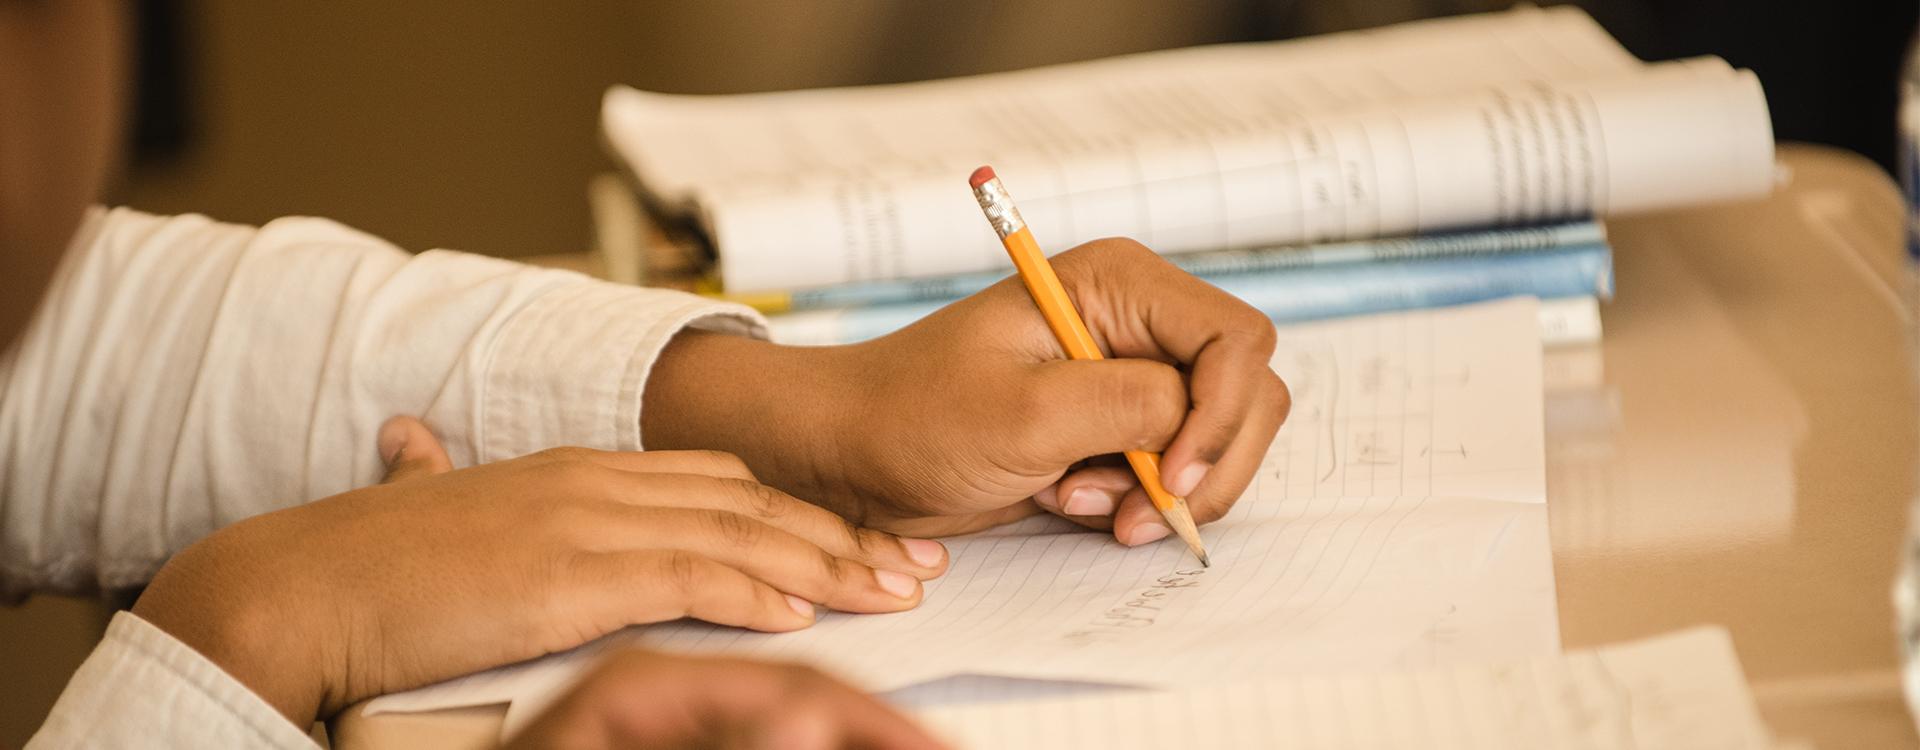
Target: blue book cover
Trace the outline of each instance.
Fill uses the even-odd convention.
[[[1613,285],[1610,247],[1602,243],[1546,250],[1380,263],[1352,264],[1202,276],[1207,281],[1255,306],[1276,322],[1292,322],[1402,310],[1456,305],[1526,294],[1544,299],[1591,296],[1610,299]],[[774,340],[794,344],[840,344],[876,338],[901,328],[953,301],[945,300],[808,311],[769,316]]]
[[[1552,225],[1477,230],[1404,237],[1321,243],[1299,246],[1214,251],[1166,256],[1169,261],[1190,273],[1207,278],[1290,269],[1437,258],[1481,256],[1606,243],[1603,227],[1593,220]],[[950,276],[854,283],[814,289],[745,295],[736,299],[759,307],[766,313],[951,300],[978,292],[1008,275],[1003,271]]]

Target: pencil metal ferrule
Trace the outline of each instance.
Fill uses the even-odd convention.
[[[1026,226],[1022,217],[1000,179],[996,177],[981,184],[974,189],[976,200],[998,235],[1003,240]]]

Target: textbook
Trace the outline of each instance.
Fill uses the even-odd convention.
[[[1176,49],[1018,71],[906,84],[724,96],[665,95],[616,86],[603,97],[602,129],[609,146],[650,208],[701,236],[728,294],[781,291],[1002,270],[1010,265],[971,198],[965,178],[977,165],[994,164],[1048,253],[1104,236],[1129,236],[1166,255],[1421,234],[1453,229],[1537,224],[1763,195],[1774,182],[1773,143],[1765,99],[1756,76],[1713,57],[1647,64],[1637,60],[1578,8],[1559,6],[1438,19],[1300,40]]]
[[[1329,266],[1222,275],[1200,274],[1201,278],[1243,300],[1280,324],[1363,314],[1459,305],[1516,296],[1532,296],[1547,300],[1575,298],[1608,299],[1613,292],[1611,249],[1601,243],[1538,251]],[[914,322],[954,300],[942,299],[909,303],[806,311],[769,316],[769,330],[775,342],[797,345],[828,345],[856,342],[885,335]],[[1579,324],[1581,330],[1549,337],[1556,342],[1585,338],[1586,330],[1598,334],[1597,315],[1592,324]],[[1543,321],[1543,334],[1574,323]]]
[[[1302,246],[1204,252],[1167,256],[1169,262],[1189,273],[1206,278],[1294,269],[1433,258],[1477,256],[1605,243],[1605,231],[1598,222],[1586,221],[1543,226],[1456,232],[1421,236],[1321,243]],[[730,295],[715,287],[702,292],[755,307],[762,312],[772,314],[825,309],[933,301],[951,301],[974,294],[1009,276],[998,271],[947,276],[854,283],[803,290]]]

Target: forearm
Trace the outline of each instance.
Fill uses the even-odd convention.
[[[368,484],[381,474],[374,438],[382,421],[397,414],[419,415],[438,432],[456,466],[499,460],[559,445],[631,450],[640,446],[640,392],[653,357],[674,333],[691,324],[751,331],[752,314],[687,295],[611,285],[573,274],[445,251],[411,255],[362,233],[319,219],[284,219],[257,229],[188,217],[158,217],[119,210],[94,216],[27,334],[0,364],[0,559],[0,596],[36,589],[114,588],[142,584],[170,555],[216,528],[257,514]]]

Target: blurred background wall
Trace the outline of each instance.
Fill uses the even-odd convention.
[[[251,224],[294,213],[332,217],[415,249],[449,247],[506,256],[584,250],[590,235],[584,191],[588,176],[610,167],[595,134],[599,96],[614,82],[681,93],[726,93],[899,81],[977,73],[1185,45],[1284,38],[1508,6],[1501,0],[1071,0],[1024,2],[872,0],[540,3],[341,0],[324,3],[265,3],[254,0],[141,0],[133,159],[114,201],[164,213],[197,212]],[[1650,60],[1713,53],[1757,71],[1767,89],[1779,138],[1839,144],[1890,164],[1897,62],[1914,27],[1915,4],[1903,2],[1780,3],[1727,0],[1588,0],[1581,2],[1635,53]],[[0,658],[9,700],[0,702],[0,747],[20,746],[102,629],[108,609],[85,601],[41,598],[22,608],[0,608]]]
[[[1192,44],[1281,38],[1509,6],[1509,0],[1104,0],[914,2],[902,0],[521,3],[480,0],[464,3],[402,2],[261,3],[244,0],[146,0],[139,162],[124,184],[123,201],[159,212],[199,211],[235,221],[258,222],[293,213],[336,218],[416,250],[443,246],[509,256],[583,249],[589,237],[583,184],[606,165],[594,130],[599,96],[613,82],[681,93],[726,93],[900,81],[992,71]],[[1783,138],[1835,142],[1891,163],[1895,67],[1913,25],[1914,3],[1758,3],[1733,0],[1587,0],[1584,4],[1636,53],[1651,60],[1715,52],[1760,72]]]

